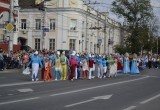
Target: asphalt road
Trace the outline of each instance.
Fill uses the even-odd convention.
[[[45,82],[41,81],[35,82],[31,82],[30,76],[25,76],[21,74],[21,71],[17,70],[11,70],[4,72],[0,72],[0,110],[59,110],[160,110],[160,69],[148,69],[141,71],[141,74],[137,75],[120,74],[115,78],[97,79],[97,78],[90,80],[86,80],[64,81],[57,81]]]

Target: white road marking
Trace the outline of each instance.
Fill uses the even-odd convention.
[[[140,104],[146,104],[147,103],[160,97],[160,94],[157,95],[144,101],[140,102]]]
[[[11,96],[15,94],[7,94],[10,96]]]
[[[78,105],[89,102],[97,100],[98,99],[91,99],[89,100],[83,101],[81,102],[68,105],[64,106],[66,107],[70,107]]]
[[[132,110],[136,108],[136,106],[132,106],[130,107],[129,107],[123,110]]]
[[[33,92],[33,89],[27,88],[23,89],[18,89],[19,92],[24,92],[22,93],[27,92]]]
[[[31,98],[18,100],[5,102],[1,102],[0,105],[12,104],[13,103],[22,102],[26,101],[39,99],[41,97],[33,97],[35,98]]]
[[[121,84],[131,82],[140,80],[145,79],[150,77],[148,76],[144,77],[131,80],[124,81],[120,82],[113,83],[104,85],[96,86],[88,88],[76,90],[74,91],[72,91],[61,93],[49,95],[51,96],[55,96],[64,95],[68,94],[75,93],[83,91],[95,89],[109,86]]]
[[[17,83],[8,84],[4,84],[0,85],[0,87],[7,87],[20,85],[24,85],[31,84],[44,83],[44,81],[37,81],[35,82],[29,82]]]
[[[110,99],[112,96],[113,95],[107,95],[103,96],[93,97],[92,99],[80,102],[68,105],[64,106],[66,107],[70,107],[78,105],[85,103],[90,102],[101,99],[104,100]]]

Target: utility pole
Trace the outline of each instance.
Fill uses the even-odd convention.
[[[51,1],[49,0],[44,0],[44,8],[43,6],[44,10],[43,20],[42,33],[42,50],[45,49],[46,49],[46,31],[48,31],[47,27],[46,27],[47,13],[46,5],[46,1]]]
[[[88,26],[88,21],[87,16],[88,12],[87,11],[86,18],[86,31],[85,44],[85,52],[87,52],[88,48],[87,46],[88,42],[87,44],[88,32],[88,28],[87,30]],[[88,8],[88,7],[87,6],[87,8]]]
[[[108,46],[108,57],[110,54],[110,30],[113,28],[109,28],[109,33]]]
[[[105,21],[104,34],[105,34],[104,37],[104,51],[106,55],[107,51],[106,45],[107,47],[106,43],[107,45],[106,40],[107,36],[106,31],[106,27],[107,29],[106,25],[106,21],[107,17],[106,19],[107,15],[105,13]]]
[[[10,22],[13,26],[14,20],[13,14],[14,8],[14,0],[10,0],[10,7],[9,20],[9,24]],[[13,30],[9,32],[7,32],[9,36],[10,34],[9,38],[8,47],[9,54],[12,49],[13,51]]]

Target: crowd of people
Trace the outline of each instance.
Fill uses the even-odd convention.
[[[6,52],[1,49],[0,50],[0,69],[3,70],[13,68],[23,68],[24,71],[26,68],[30,68],[31,72],[31,80],[34,81],[42,80],[46,81],[55,80],[69,80],[73,81],[75,79],[85,79],[89,80],[96,77],[98,78],[115,77],[117,76],[117,73],[132,74],[140,74],[140,70],[147,68],[155,68],[160,69],[160,57],[157,55],[150,55],[137,56],[136,54],[132,54],[126,53],[123,55],[121,55],[117,53],[108,55],[102,54],[84,53],[86,52],[80,53],[76,53],[76,51],[72,51],[70,55],[68,56],[67,57],[64,50],[62,53],[59,51],[50,51],[46,50],[40,51],[28,51],[30,52],[23,51],[9,52],[11,53]],[[39,78],[39,75],[37,74],[41,74]],[[50,70],[53,69],[53,71]]]

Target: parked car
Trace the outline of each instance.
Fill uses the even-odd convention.
[[[20,49],[23,50],[28,51],[32,48],[30,46],[26,45],[22,45]]]

